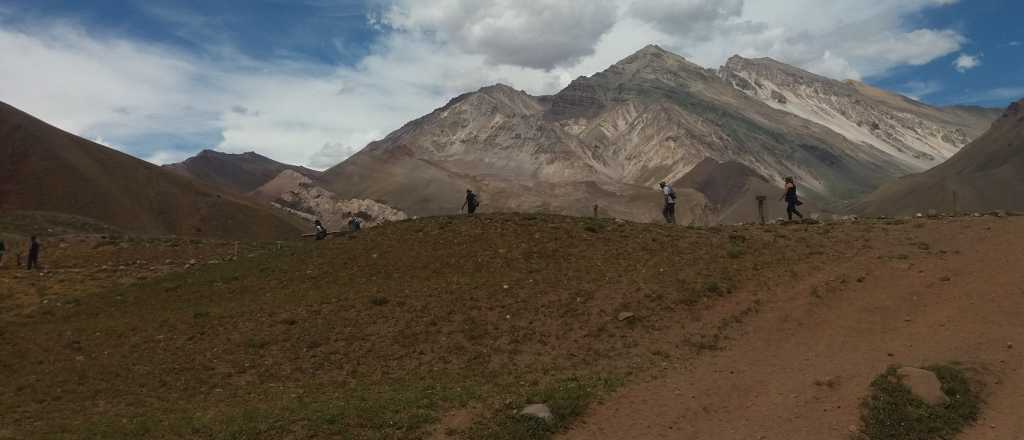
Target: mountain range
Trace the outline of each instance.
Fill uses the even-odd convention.
[[[805,197],[824,209],[840,211],[889,180],[923,170],[945,159],[982,132],[997,114],[985,108],[935,108],[858,83],[833,81],[771,60],[746,60],[735,56],[720,70],[707,70],[657,46],[648,46],[596,75],[578,78],[555,95],[535,97],[500,84],[459,96],[441,108],[406,125],[322,174],[328,188],[346,197],[370,197],[400,208],[413,215],[452,213],[464,188],[474,188],[484,195],[484,208],[496,210],[538,210],[568,214],[587,214],[596,203],[610,215],[640,221],[658,219],[658,195],[653,190],[658,181],[690,182],[684,177],[707,159],[744,168],[743,175],[756,175],[771,188],[780,188],[783,176],[795,176]],[[739,202],[750,203],[748,191],[732,191],[725,197],[686,187],[680,214],[683,221],[751,221],[746,212],[729,209]],[[715,178],[716,168],[703,178]]]
[[[987,191],[990,184],[1009,185],[1019,175],[1009,162],[996,167],[990,158],[1009,158],[1021,134],[1012,127],[1018,112],[965,106],[935,107],[855,81],[836,81],[769,59],[730,58],[720,69],[705,69],[659,47],[648,46],[601,72],[577,79],[554,95],[536,96],[499,84],[458,96],[440,108],[398,129],[324,172],[280,163],[255,153],[230,154],[206,150],[181,163],[156,167],[51,127],[6,105],[0,115],[3,140],[0,144],[0,209],[57,211],[85,216],[136,232],[229,236],[277,236],[294,232],[294,222],[320,218],[337,228],[355,216],[372,224],[411,217],[457,213],[467,187],[480,194],[483,211],[535,211],[574,215],[591,215],[596,204],[599,214],[638,221],[659,221],[661,199],[656,183],[668,181],[679,195],[678,215],[682,223],[740,222],[756,219],[755,196],[779,197],[783,176],[795,176],[809,212],[901,213],[951,204],[945,199],[920,195],[928,188],[943,185],[943,193],[957,193],[963,208],[999,204],[1012,207],[1011,191]],[[770,217],[783,213],[776,204],[770,204]]]

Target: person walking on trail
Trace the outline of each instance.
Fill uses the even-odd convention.
[[[664,199],[663,215],[668,225],[669,224],[675,224],[676,222],[675,212],[676,208],[676,194],[672,188],[664,182],[660,182],[659,185],[661,189]]]
[[[357,217],[353,217],[349,220],[348,225],[349,227],[351,232],[359,232],[361,229],[362,224],[362,220]]]
[[[787,177],[784,179],[785,183],[785,191],[780,200],[785,200],[787,204],[787,214],[789,222],[793,220],[793,215],[795,214],[802,220],[803,216],[796,207],[803,204],[799,199],[797,195],[797,189],[793,177]]]
[[[478,196],[470,189],[466,189],[466,196],[465,201],[460,209],[460,213],[464,209],[466,209],[469,215],[473,215],[480,204]]]
[[[319,219],[314,222],[315,232],[315,240],[319,241],[324,239],[328,236],[328,232]]]
[[[5,253],[6,251],[5,243],[1,238],[0,240],[0,268],[4,267],[3,266]]]
[[[30,270],[34,269],[38,270],[39,266],[38,259],[40,250],[40,246],[35,236],[31,236],[29,250],[28,254],[27,269]]]

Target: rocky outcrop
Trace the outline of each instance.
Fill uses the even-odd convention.
[[[352,218],[358,218],[366,228],[388,222],[404,220],[408,218],[405,213],[384,204],[369,199],[342,199],[335,194],[315,184],[313,180],[294,171],[286,170],[277,177],[255,191],[265,197],[276,193],[272,205],[309,221],[321,220],[329,230],[344,229]]]

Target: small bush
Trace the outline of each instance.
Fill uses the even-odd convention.
[[[876,378],[871,385],[871,394],[862,405],[862,417],[863,429],[861,438],[873,440],[931,440],[950,439],[977,420],[980,411],[981,401],[978,391],[972,388],[972,384],[963,370],[952,366],[942,365],[925,368],[936,374],[942,384],[943,391],[950,400],[946,405],[932,406],[915,397],[907,386],[900,382],[896,367],[891,367],[884,373]]]
[[[530,392],[524,397],[501,409],[495,416],[479,422],[469,429],[465,438],[501,440],[539,440],[550,439],[556,434],[565,430],[578,418],[582,416],[591,403],[599,396],[615,388],[619,383],[615,380],[590,380],[578,378],[569,378],[558,382],[550,386]],[[517,409],[532,403],[543,403],[549,406],[553,416],[552,420],[548,421],[533,417],[514,414]]]

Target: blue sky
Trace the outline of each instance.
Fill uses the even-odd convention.
[[[322,168],[335,164],[370,142],[443,104],[455,95],[500,81],[535,94],[553,93],[577,76],[593,74],[647,44],[657,43],[707,67],[716,67],[731,55],[768,56],[838,79],[855,78],[937,105],[970,104],[1001,107],[1024,96],[1024,32],[1019,31],[1024,2],[1013,0],[631,0],[233,0],[214,1],[120,0],[0,0],[0,99],[67,130],[157,163],[180,160],[204,148],[235,152],[255,150],[279,160]]]

